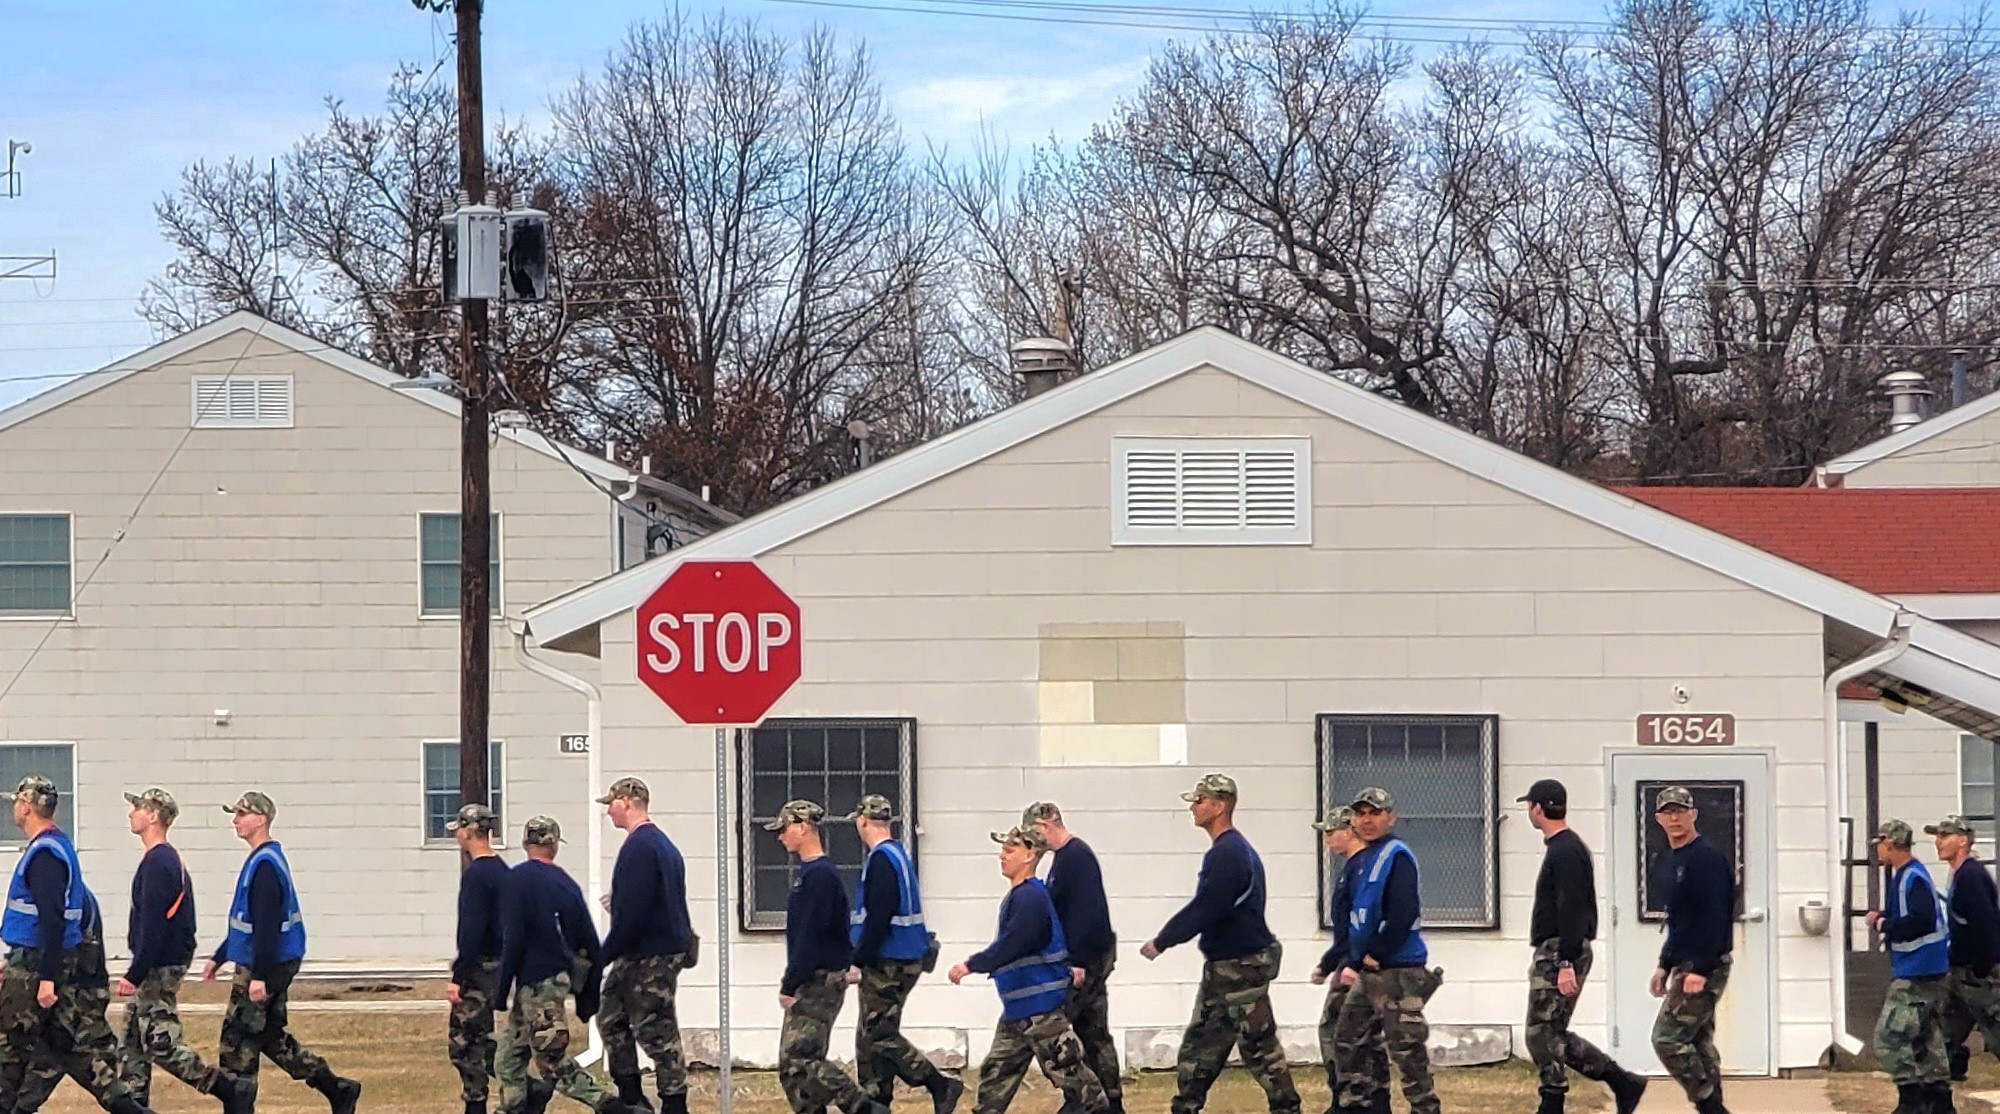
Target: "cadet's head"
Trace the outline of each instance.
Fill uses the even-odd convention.
[[[810,800],[796,799],[784,804],[775,818],[764,825],[766,830],[775,832],[780,842],[788,852],[806,857],[816,856],[822,849],[819,825],[825,818],[825,808]]]
[[[1059,850],[1070,838],[1061,811],[1054,802],[1038,801],[1023,809],[1021,827],[1032,830],[1039,834],[1051,850]]]
[[[1348,806],[1337,806],[1330,809],[1321,820],[1313,822],[1313,827],[1323,834],[1324,846],[1331,852],[1344,857],[1352,855],[1359,847],[1359,842],[1353,831],[1354,812]]]
[[[547,816],[537,816],[528,820],[523,826],[522,847],[529,858],[550,863],[555,859],[559,845],[563,842],[560,826],[554,819]]]
[[[1691,792],[1683,786],[1672,785],[1660,789],[1655,797],[1654,810],[1656,821],[1667,836],[1670,844],[1677,847],[1690,841],[1695,837],[1698,815]]]
[[[857,831],[865,843],[871,848],[890,837],[893,808],[890,801],[880,794],[869,794],[861,798],[854,811],[844,818],[854,822]]]
[[[1528,804],[1530,822],[1537,832],[1546,833],[1566,825],[1567,799],[1566,787],[1557,779],[1540,779],[1534,783],[1526,794],[1518,798],[1516,802]]]
[[[269,796],[255,790],[246,792],[232,805],[223,806],[223,811],[232,815],[232,826],[238,838],[255,845],[268,840],[270,828],[275,819],[276,806]]]
[[[32,835],[53,824],[59,801],[58,791],[50,779],[37,775],[30,775],[19,780],[13,796],[13,821],[25,832]]]
[[[636,777],[624,777],[615,781],[605,795],[596,799],[598,803],[606,806],[606,814],[618,829],[628,830],[648,820],[650,796],[646,782]]]
[[[1874,841],[1878,857],[1892,867],[1902,867],[1913,857],[1914,833],[1909,825],[1899,819],[1891,819],[1882,823],[1875,832]]]
[[[1039,858],[1048,848],[1040,835],[1031,828],[1016,827],[1005,832],[990,832],[990,838],[999,845],[999,860],[1002,873],[1011,881],[1020,881],[1033,874]]]
[[[1350,804],[1353,814],[1353,828],[1355,836],[1364,843],[1373,843],[1385,837],[1397,822],[1393,798],[1386,790],[1379,787],[1367,787],[1356,793]]]
[[[1237,786],[1232,777],[1219,773],[1208,773],[1198,780],[1193,789],[1180,795],[1188,803],[1190,813],[1196,825],[1212,832],[1217,826],[1226,824],[1232,819],[1238,796]]]
[[[124,796],[130,807],[128,818],[131,833],[143,837],[155,833],[162,835],[172,826],[178,815],[178,805],[172,795],[162,788],[154,787],[137,794],[126,792]]]
[[[1953,814],[1945,817],[1936,824],[1928,825],[1924,828],[1925,833],[1933,836],[1936,849],[1940,858],[1955,867],[1972,853],[1975,836],[1972,826],[1962,815]]]
[[[486,805],[472,803],[462,806],[453,819],[447,822],[446,828],[461,849],[469,853],[475,850],[483,851],[490,848],[492,836],[497,829],[499,822],[497,815]]]

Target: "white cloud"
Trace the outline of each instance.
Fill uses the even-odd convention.
[[[1108,116],[1118,97],[1134,88],[1146,70],[1147,58],[1141,55],[1060,77],[1035,71],[1047,62],[1030,59],[1007,71],[935,77],[894,88],[891,92],[897,115],[909,132],[940,142],[960,143],[976,139],[983,126],[1022,144],[1053,134],[1065,139],[1077,138]]]

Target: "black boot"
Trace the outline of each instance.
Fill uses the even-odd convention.
[[[965,1092],[965,1085],[958,1078],[941,1074],[928,1087],[934,1103],[934,1114],[953,1114]]]
[[[1648,1078],[1622,1069],[1617,1070],[1605,1080],[1614,1098],[1616,1114],[1634,1114],[1649,1084]]]
[[[1539,1090],[1539,1104],[1536,1110],[1536,1114],[1565,1114],[1566,1090],[1548,1088],[1544,1087]]]
[[[630,1106],[652,1109],[644,1094],[642,1077],[639,1073],[626,1074],[621,1073],[611,1077],[620,1101]]]
[[[208,1094],[221,1104],[223,1114],[253,1114],[257,1088],[256,1079],[246,1076],[232,1076],[218,1071]]]
[[[1921,1085],[1896,1084],[1897,1104],[1889,1114],[1927,1114],[1928,1100]]]
[[[357,1081],[336,1076],[330,1069],[324,1069],[308,1081],[308,1085],[322,1094],[329,1102],[331,1114],[354,1114],[362,1088]]]
[[[486,1100],[469,1100],[464,1103],[464,1114],[488,1114],[488,1105]]]
[[[1927,1093],[1929,1101],[1928,1114],[1957,1114],[1952,1089],[1949,1082],[1928,1084]]]
[[[1967,1079],[1970,1055],[1969,1049],[1963,1045],[1954,1045],[1949,1050],[1949,1079],[1954,1082],[1961,1082]]]
[[[846,1114],[891,1114],[890,1108],[867,1095],[862,1094],[857,1097],[853,1106]]]
[[[1715,1095],[1696,1103],[1696,1114],[1730,1114],[1723,1104],[1722,1096],[1719,1090]]]
[[[1391,1102],[1390,1091],[1385,1087],[1373,1092],[1369,1109],[1369,1114],[1391,1114]]]
[[[686,1093],[669,1094],[662,1092],[659,1097],[660,1101],[659,1114],[688,1114],[688,1106]],[[650,1107],[646,1105],[642,1095],[638,1102],[633,1104],[640,1109],[650,1111]]]
[[[522,1110],[523,1114],[544,1114],[555,1094],[556,1088],[552,1081],[530,1080],[527,1085],[524,1104]]]
[[[127,1095],[111,1102],[106,1108],[109,1114],[156,1114],[149,1107],[144,1105],[131,1096]]]

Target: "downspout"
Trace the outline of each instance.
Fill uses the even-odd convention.
[[[1832,670],[1825,679],[1823,691],[1823,714],[1827,757],[1826,769],[1829,905],[1837,901],[1847,881],[1841,815],[1845,808],[1847,785],[1846,755],[1838,707],[1838,691],[1843,684],[1882,667],[1908,650],[1912,634],[1912,613],[1899,607],[1892,621],[1892,633],[1861,656]],[[1835,961],[1829,972],[1832,1044],[1850,1054],[1859,1054],[1864,1044],[1846,1031],[1847,989],[1844,965],[1851,929],[1844,917],[1829,935]]]
[[[516,659],[530,671],[581,694],[587,705],[586,799],[593,804],[601,779],[601,756],[602,696],[597,687],[533,655],[526,644],[527,626],[518,619],[511,621]],[[604,893],[602,820],[591,809],[586,810],[591,819],[586,828],[587,882],[588,904],[594,918],[601,919]],[[594,1020],[590,1025],[590,1046],[577,1060],[586,1066],[593,1064],[603,1055],[602,1041]]]

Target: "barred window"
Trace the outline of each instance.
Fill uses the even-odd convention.
[[[794,868],[791,857],[763,825],[776,817],[784,802],[802,798],[822,804],[828,817],[821,830],[827,853],[839,869],[850,895],[858,885],[866,851],[852,822],[839,819],[854,810],[862,796],[878,793],[894,803],[896,815],[891,829],[916,858],[917,850],[909,835],[915,813],[914,720],[885,717],[881,719],[771,719],[738,734],[738,776],[743,822],[740,830],[743,897],[739,922],[745,930],[783,930]]]
[[[1375,785],[1394,797],[1397,817],[1396,835],[1409,844],[1420,862],[1424,925],[1439,928],[1494,928],[1498,926],[1497,717],[1438,715],[1321,715],[1318,720],[1320,810],[1349,803],[1358,790]],[[1322,926],[1326,928],[1327,901],[1340,863],[1337,856],[1321,847]]]

